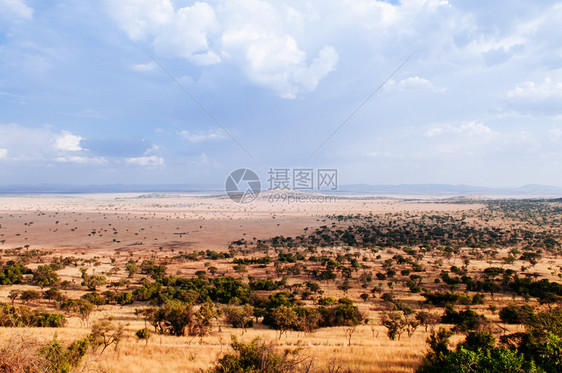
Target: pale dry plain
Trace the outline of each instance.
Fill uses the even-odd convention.
[[[368,197],[340,198],[323,203],[270,203],[265,195],[251,204],[241,205],[220,196],[148,194],[101,194],[91,195],[4,196],[0,198],[0,248],[7,249],[18,247],[51,251],[53,255],[73,256],[84,259],[97,257],[101,264],[91,269],[97,273],[107,273],[114,265],[111,258],[124,265],[128,259],[158,258],[164,262],[175,253],[205,250],[227,251],[230,242],[242,238],[251,241],[279,236],[301,236],[306,228],[312,229],[332,223],[326,215],[351,214],[373,215],[398,214],[414,215],[429,214],[459,216],[466,213],[475,213],[484,206],[479,203],[443,203],[437,200],[410,200]],[[303,347],[303,353],[314,358],[319,367],[335,364],[352,371],[413,372],[427,349],[425,341],[429,334],[421,326],[410,339],[404,335],[400,340],[390,341],[379,321],[380,313],[385,307],[378,301],[361,302],[361,289],[351,289],[348,294],[371,321],[357,329],[349,347],[342,328],[324,328],[312,333],[290,332],[279,340],[277,332],[258,325],[251,329],[232,329],[219,319],[210,335],[200,338],[163,336],[155,335],[147,346],[134,338],[134,332],[145,325],[135,314],[135,309],[144,306],[137,303],[126,306],[100,306],[91,316],[90,323],[109,314],[126,325],[127,337],[117,351],[107,351],[101,356],[89,356],[88,369],[99,369],[115,372],[175,372],[205,370],[222,353],[229,350],[230,335],[236,335],[246,341],[257,335],[283,346]],[[56,332],[60,340],[70,341],[86,335],[90,328],[72,315],[66,327],[59,329],[39,328],[15,329],[1,328],[0,337],[5,340],[25,334],[42,340],[50,339]],[[203,263],[185,261],[167,266],[168,274],[192,277],[197,270],[204,269]],[[79,268],[67,267],[58,272],[62,279],[80,284]],[[241,277],[245,274],[234,274],[230,259],[214,263],[220,273]],[[28,284],[0,288],[0,300],[9,304],[8,290],[32,288]],[[321,285],[328,296],[341,297],[345,294],[333,285]],[[408,294],[407,289],[397,288],[395,293],[407,295],[412,303],[423,300],[422,296]],[[497,322],[498,317],[490,312],[485,304],[474,308]],[[76,288],[62,291],[71,297],[79,297],[85,291]],[[34,306],[53,311],[51,301],[40,300]],[[515,298],[496,296],[497,305],[507,304]],[[537,265],[548,275],[552,262]],[[489,263],[473,261],[475,268],[486,268]],[[382,260],[393,256],[392,249],[382,253]],[[429,272],[431,257],[422,260]],[[125,274],[117,272],[109,278],[116,280]],[[27,265],[34,270],[40,263],[34,262]]]

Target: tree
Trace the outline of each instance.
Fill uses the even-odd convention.
[[[42,288],[47,286],[49,287],[57,285],[60,281],[59,277],[55,270],[49,265],[45,265],[43,266],[39,266],[34,274],[33,279],[34,283],[35,283]]]
[[[534,312],[532,307],[528,305],[518,306],[514,305],[510,305],[501,309],[499,313],[500,318],[504,323],[513,324],[520,324],[532,321],[532,319],[534,316]]]
[[[383,312],[381,319],[381,323],[387,330],[387,334],[390,339],[395,340],[397,336],[400,341],[401,334],[406,330],[406,322],[403,318],[401,312]]]
[[[11,301],[11,305],[14,306],[14,303],[16,299],[20,296],[20,291],[16,290],[10,290],[8,297]]]
[[[285,306],[281,306],[272,311],[272,320],[275,328],[279,330],[279,339],[289,330],[295,329],[298,322],[298,317],[295,311],[292,307]]]
[[[59,304],[59,307],[63,310],[70,312],[79,316],[83,323],[88,324],[89,317],[96,307],[95,305],[84,299],[79,299],[77,300],[67,300]]]
[[[154,313],[151,320],[157,332],[164,334],[169,334],[177,336],[181,336],[185,335],[185,330],[187,326],[192,320],[193,314],[192,305],[178,300],[170,300],[158,309],[153,309]]]
[[[122,323],[115,324],[110,316],[110,318],[104,319],[97,322],[92,326],[91,332],[89,336],[89,340],[92,346],[99,347],[103,346],[100,355],[110,346],[113,345],[115,346],[115,350],[117,350],[119,344],[124,335],[124,327]]]
[[[133,262],[129,262],[126,267],[126,269],[128,273],[128,277],[130,278],[134,276],[138,271],[138,269],[137,265]]]
[[[169,300],[159,308],[143,310],[146,314],[147,319],[152,323],[158,333],[175,335],[176,336],[183,336],[187,333],[192,336],[202,336],[208,333],[211,327],[211,320],[217,316],[214,306],[211,302],[203,304],[197,311],[194,311],[193,304],[177,300]]]
[[[416,318],[420,323],[420,324],[424,326],[426,332],[428,331],[428,327],[431,326],[431,328],[432,332],[435,326],[440,320],[440,316],[437,315],[426,311],[420,311],[416,314]]]
[[[230,305],[224,308],[223,310],[225,317],[225,321],[231,325],[235,328],[243,328],[252,327],[253,323],[252,318],[254,310],[252,306],[246,304],[241,306]]]
[[[28,304],[29,304],[30,301],[36,300],[41,298],[41,294],[38,291],[34,290],[25,290],[21,293],[20,298],[20,299]]]
[[[91,291],[96,291],[97,287],[105,285],[107,282],[107,278],[103,275],[93,275],[89,276],[86,276],[81,284],[85,286]]]
[[[195,312],[191,321],[188,325],[188,334],[195,337],[196,336],[201,337],[207,334],[211,328],[212,324],[211,325],[212,320],[217,317],[217,313],[214,306],[212,302],[205,303]]]

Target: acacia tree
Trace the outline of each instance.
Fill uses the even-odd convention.
[[[49,265],[45,265],[43,266],[39,266],[34,274],[33,279],[34,282],[43,289],[43,287],[49,287],[57,285],[60,281],[59,277],[55,270]]]
[[[115,346],[115,350],[117,350],[119,344],[124,335],[124,327],[122,323],[116,324],[114,323],[111,317],[110,318],[101,320],[95,323],[92,327],[91,332],[89,336],[90,343],[95,347],[99,347],[103,346],[100,355],[110,346],[113,345]]]
[[[208,333],[211,327],[211,323],[212,319],[217,317],[217,313],[212,303],[205,303],[195,312],[192,304],[178,300],[170,300],[159,308],[147,309],[146,311],[148,320],[152,323],[155,328],[156,332],[163,334],[169,334],[177,336],[181,336],[185,335],[187,331],[190,336],[203,336]]]
[[[20,291],[16,290],[10,290],[8,297],[11,301],[11,305],[14,306],[14,303],[16,299],[20,296]]]
[[[272,319],[276,327],[279,331],[279,340],[283,334],[290,330],[295,328],[298,322],[298,316],[293,308],[285,306],[281,306],[272,311]]]

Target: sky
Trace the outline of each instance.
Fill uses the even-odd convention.
[[[0,0],[0,185],[71,184],[223,184],[231,170],[247,167],[264,176],[270,168],[338,169],[339,184],[414,184],[437,183],[506,187],[534,184],[562,186],[562,3],[550,1],[411,0],[395,1],[355,0],[290,1],[240,0],[212,1],[163,0],[78,1]]]

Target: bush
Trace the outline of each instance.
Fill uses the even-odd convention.
[[[432,364],[425,362],[417,370],[418,373],[468,372],[489,373],[505,372],[538,373],[543,372],[539,369],[537,369],[533,361],[526,361],[523,355],[517,353],[517,352],[502,348],[471,350],[466,349],[462,347],[444,356],[441,361]]]
[[[453,333],[442,328],[437,333],[433,333],[427,341],[430,346],[430,352],[424,357],[423,362],[417,370],[418,373],[468,372],[489,373],[504,372],[521,373],[525,372],[534,373],[542,373],[543,371],[535,366],[534,361],[528,359],[521,353],[504,348],[494,347],[494,338],[488,333],[469,333],[465,341],[458,345],[457,349],[453,351],[449,350],[448,345],[448,339]]]
[[[146,344],[148,344],[148,342],[152,334],[148,328],[141,328],[143,329],[139,329],[135,334],[136,337],[140,340],[145,340]]]
[[[67,346],[62,345],[57,339],[55,334],[54,339],[46,344],[38,342],[27,337],[17,337],[11,338],[6,342],[0,346],[0,371],[8,373],[24,372],[59,373],[65,373],[70,372],[80,364],[87,351],[88,343],[86,339],[78,340]]]
[[[64,373],[71,372],[73,368],[77,367],[80,363],[82,359],[86,354],[88,349],[89,343],[88,339],[85,338],[74,342],[67,347],[66,347],[60,343],[56,336],[41,350],[41,354],[46,358],[49,364],[49,371],[60,373]]]
[[[23,274],[31,273],[31,270],[25,267],[20,263],[9,262],[0,268],[0,285],[8,285],[17,284],[21,283],[23,278]]]
[[[511,324],[521,324],[526,322],[531,321],[534,316],[534,312],[532,307],[528,305],[519,306],[512,305],[504,307],[500,310],[499,315],[501,320],[506,323]]]
[[[299,349],[292,350],[288,349],[281,352],[272,344],[268,344],[257,338],[248,343],[240,343],[233,335],[231,347],[234,351],[220,358],[210,372],[217,373],[235,373],[244,372],[277,373],[288,373],[301,371],[300,369],[304,364],[306,359],[299,357]]]
[[[456,311],[450,306],[448,306],[440,322],[444,323],[455,324],[455,329],[461,332],[466,333],[470,331],[478,330],[487,322],[486,318],[482,315],[477,314],[474,310],[468,309],[460,311]]]
[[[253,307],[249,305],[237,306],[231,305],[224,308],[224,312],[226,320],[225,321],[235,328],[248,328],[253,326],[252,315],[253,317]]]
[[[4,303],[0,303],[0,327],[63,327],[66,321],[62,314],[41,312],[25,307],[13,307]]]

